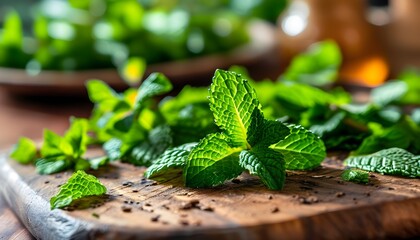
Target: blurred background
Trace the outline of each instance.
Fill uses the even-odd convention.
[[[298,67],[311,70],[312,65],[328,64],[329,59],[340,66],[336,84],[371,88],[397,76],[403,69],[420,67],[420,0],[199,0],[1,0],[0,5],[0,129],[0,146],[3,150],[16,142],[21,135],[38,140],[42,135],[42,129],[46,127],[60,134],[67,128],[69,116],[88,117],[92,108],[87,98],[84,84],[87,79],[94,78],[102,79],[114,88],[122,90],[130,86],[137,86],[145,76],[154,71],[161,71],[170,78],[178,90],[186,84],[197,85],[208,85],[215,68],[228,68],[233,65],[244,65],[254,79],[269,78],[275,80],[282,74],[296,55],[305,51],[319,41],[329,40],[337,44],[342,55],[339,59],[333,54],[326,53],[308,64]],[[18,232],[26,236],[23,228],[11,213],[0,216],[0,222],[11,222],[12,226],[7,226],[9,237]],[[0,202],[0,214],[5,206]],[[0,226],[0,236],[4,230]]]

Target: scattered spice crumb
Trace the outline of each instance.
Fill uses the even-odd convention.
[[[271,211],[271,213],[276,213],[280,211],[278,207],[274,207]]]
[[[170,210],[169,206],[168,206],[165,204],[163,204],[162,207],[167,210]]]
[[[51,182],[49,181],[45,181],[44,184],[49,184]]]
[[[207,207],[202,207],[201,210],[211,212],[215,211],[213,210],[215,209],[209,206],[205,206]]]
[[[345,196],[345,193],[343,192],[338,192],[334,195],[338,198]]]
[[[201,221],[197,220],[194,224],[196,226],[201,226],[202,222],[201,224]]]
[[[268,197],[269,200],[272,200],[273,198],[272,194],[271,196],[270,194]]]
[[[197,207],[198,203],[199,205],[199,200],[197,199],[191,199],[190,201],[186,202],[184,202],[180,208],[181,209],[186,210]]]
[[[180,214],[180,217],[184,218],[188,216],[187,214],[183,213],[184,214]]]
[[[131,191],[134,193],[136,193],[140,191],[136,189],[135,189]]]
[[[159,220],[160,216],[161,215],[156,215],[150,218],[152,219],[149,219],[153,222],[157,222]]]
[[[371,193],[370,195],[370,192],[366,192],[368,193],[365,193],[367,197],[370,197]]]
[[[395,188],[389,187],[388,190],[395,190]]]
[[[377,177],[376,176],[372,174],[370,175],[368,176],[372,178],[373,178]]]
[[[188,226],[189,225],[189,221],[185,219],[180,219],[179,222],[181,225]]]
[[[160,222],[164,225],[168,225],[170,223],[167,221],[162,221]]]
[[[126,186],[130,187],[134,185],[134,183],[130,181],[125,181],[121,184],[124,186]]]
[[[308,201],[311,203],[318,203],[319,201],[319,199],[315,196],[310,196],[307,198],[307,202]]]
[[[123,212],[124,212],[128,213],[132,211],[132,207],[124,205],[121,207],[121,208]]]
[[[98,219],[99,219],[100,215],[96,213],[92,213],[92,216]]]
[[[152,206],[150,203],[146,203],[143,205],[148,206]]]

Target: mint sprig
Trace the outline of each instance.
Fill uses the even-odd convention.
[[[214,119],[221,132],[209,134],[204,138],[190,151],[183,149],[175,149],[166,151],[155,163],[151,165],[145,176],[153,178],[162,177],[166,172],[178,169],[183,169],[183,176],[186,186],[193,187],[211,187],[219,185],[230,179],[236,177],[245,170],[259,177],[264,184],[270,189],[280,189],[284,186],[286,164],[285,157],[287,157],[291,168],[309,169],[318,166],[325,156],[325,147],[317,136],[299,126],[288,127],[280,121],[269,120],[265,118],[255,90],[245,78],[235,72],[220,70],[216,70],[209,92],[210,109],[213,114]]]

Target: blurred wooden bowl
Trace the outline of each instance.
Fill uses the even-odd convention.
[[[258,21],[250,25],[249,29],[251,40],[248,44],[239,47],[229,52],[210,55],[195,58],[149,65],[147,68],[145,76],[153,72],[162,72],[177,86],[181,86],[186,84],[197,85],[205,85],[211,83],[211,78],[216,68],[221,68],[225,69],[233,65],[251,66],[261,60],[266,56],[273,53],[276,41],[275,36],[275,28],[267,23]],[[90,79],[99,79],[104,81],[117,90],[122,90],[129,87],[120,77],[116,69],[106,69],[84,70],[71,72],[55,71],[46,70],[36,75],[29,75],[24,69],[0,68],[0,87],[6,89],[10,94],[29,96],[86,96],[85,82]]]

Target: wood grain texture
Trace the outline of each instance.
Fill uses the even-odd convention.
[[[71,173],[67,172],[48,176],[38,176],[32,166],[23,166],[9,160],[3,155],[0,165],[0,190],[21,220],[37,238],[46,239],[172,239],[362,239],[401,238],[420,236],[420,179],[409,179],[371,174],[371,184],[361,185],[342,181],[340,177],[341,172],[339,162],[329,158],[318,170],[307,172],[289,171],[285,187],[282,191],[271,191],[266,189],[257,178],[244,174],[237,179],[217,188],[207,189],[192,189],[183,187],[178,176],[161,184],[142,178],[144,169],[121,163],[115,163],[110,166],[90,173],[96,175],[108,189],[108,195],[102,198],[94,198],[81,202],[70,211],[56,210],[50,211],[48,201],[58,190],[58,186],[66,181]]]
[[[34,238],[29,234],[29,233],[21,224],[17,218],[11,210],[9,209],[4,201],[0,195],[0,240],[30,240]]]

